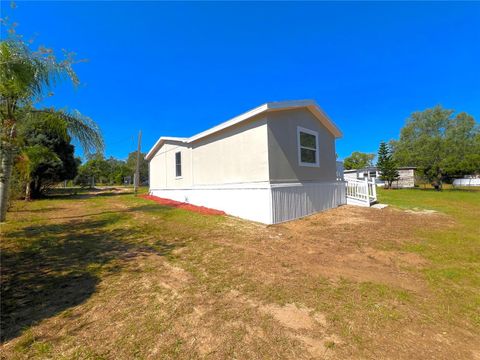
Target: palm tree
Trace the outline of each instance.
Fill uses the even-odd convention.
[[[21,178],[23,179],[26,185],[25,194],[25,200],[27,201],[31,200],[31,188],[32,178],[34,173],[43,162],[47,161],[51,161],[57,163],[61,163],[61,161],[58,157],[57,154],[50,149],[44,146],[36,144],[38,145],[28,146],[24,148],[18,158],[17,162],[17,166],[19,170]]]
[[[85,152],[103,152],[104,143],[99,129],[94,121],[76,111],[71,112],[50,108],[37,108],[33,105],[38,102],[46,95],[48,90],[61,80],[70,80],[74,86],[78,85],[79,81],[72,67],[73,60],[69,55],[64,61],[57,61],[51,50],[42,48],[35,52],[30,49],[28,45],[19,38],[12,38],[0,42],[0,118],[1,122],[0,137],[0,222],[5,221],[7,208],[9,190],[14,156],[19,150],[19,143],[17,135],[17,128],[28,118],[34,119],[47,118],[52,119],[52,126],[60,120],[65,124],[69,135],[78,140]]]

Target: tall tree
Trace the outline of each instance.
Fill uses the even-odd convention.
[[[55,155],[54,159],[45,152],[37,153],[39,155],[44,154],[44,157],[38,156],[35,158],[37,163],[30,177],[30,184],[24,185],[31,190],[30,193],[31,198],[38,198],[47,189],[51,186],[65,180],[72,180],[77,174],[78,163],[74,156],[74,147],[70,142],[70,138],[66,133],[65,125],[61,120],[55,119],[56,125],[52,119],[45,118],[32,121],[27,121],[19,127],[19,132],[18,136],[21,141],[21,147],[34,148],[40,146],[49,150]]]
[[[140,174],[139,176],[140,180],[140,184],[148,180],[149,170],[149,165],[147,160],[145,159],[146,153],[140,153],[140,159],[139,170]],[[132,178],[133,180],[133,175],[135,172],[136,163],[137,159],[137,152],[135,151],[130,153],[129,153],[126,164],[129,169],[130,169]]]
[[[128,167],[125,161],[117,159],[113,157],[111,157],[105,161],[108,163],[108,184],[123,184],[124,178],[131,175],[130,169]]]
[[[125,178],[132,175],[131,169],[128,167],[126,162],[112,157],[106,159],[100,154],[96,154],[89,157],[88,161],[84,164],[80,166],[76,180],[75,178],[75,183],[82,186],[90,186],[96,183],[106,184],[110,185],[117,184],[123,184]]]
[[[399,140],[390,142],[394,152],[394,157],[400,166],[416,166],[419,173],[436,188],[440,189],[443,182],[453,177],[467,174],[480,173],[480,129],[473,117],[463,112],[456,115],[454,110],[443,109],[440,105],[436,107],[412,114],[407,120],[406,125],[402,128]]]
[[[17,131],[20,124],[28,118],[33,120],[47,117],[63,121],[69,135],[77,139],[83,147],[86,152],[98,150],[103,151],[103,141],[98,126],[89,118],[82,115],[76,111],[71,112],[49,108],[36,108],[34,105],[50,94],[50,89],[60,80],[70,80],[76,87],[79,81],[72,67],[74,60],[72,55],[67,54],[64,60],[58,61],[52,50],[40,47],[37,51],[33,51],[28,43],[18,36],[13,36],[0,42],[0,120],[1,124],[0,135],[0,222],[5,221],[10,183],[14,156],[19,150]]]
[[[105,184],[109,183],[110,174],[111,170],[111,164],[104,158],[103,154],[95,154],[90,156],[87,162],[81,165],[79,169],[79,176],[77,180],[76,178],[76,183],[83,185],[93,185],[97,183]],[[83,182],[87,181],[87,183]]]
[[[345,158],[344,163],[344,167],[346,170],[353,169],[361,169],[370,166],[372,166],[373,160],[375,158],[375,154],[365,153],[354,151],[349,157]]]
[[[30,200],[32,197],[32,186],[34,190],[39,182],[37,174],[39,172],[39,168],[46,163],[53,164],[60,166],[62,162],[55,153],[47,147],[37,144],[38,145],[28,146],[23,148],[17,163],[17,168],[25,184],[25,200]]]
[[[393,182],[399,179],[399,174],[396,162],[393,159],[391,151],[389,147],[385,142],[381,142],[378,153],[377,167],[380,174],[380,178],[385,182],[385,188],[390,189]]]

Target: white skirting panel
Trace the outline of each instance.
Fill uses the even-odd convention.
[[[337,207],[346,203],[345,185],[344,182],[335,182],[331,183],[307,183],[287,185],[275,185],[272,188],[272,217],[273,223],[279,223],[299,218],[324,210]]]
[[[220,188],[171,189],[163,189],[157,190],[153,189],[149,192],[155,196],[206,207],[223,211],[230,215],[237,216],[245,219],[264,223],[271,224],[271,199],[270,188],[266,187],[259,187],[255,188],[251,187],[229,188]]]
[[[150,193],[155,196],[224,211],[228,214],[267,224],[273,224],[292,220],[341,205],[346,203],[345,182],[333,182],[331,183],[311,183],[257,184],[253,183],[240,186],[203,187],[186,189],[151,189]]]

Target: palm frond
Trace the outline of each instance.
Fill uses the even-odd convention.
[[[33,52],[23,41],[16,39],[8,39],[0,42],[0,95],[4,98],[14,98],[20,101],[35,98],[40,98],[45,90],[52,87],[59,81],[65,79],[70,79],[74,85],[78,85],[79,81],[77,76],[72,68],[72,62],[70,58],[64,61],[58,61],[50,50],[41,48],[38,52]]]
[[[82,114],[77,110],[69,111],[63,109],[59,110],[53,109],[42,109],[40,110],[33,110],[32,113],[36,116],[45,116],[49,117],[51,121],[60,120],[66,125],[66,129],[71,137],[77,140],[83,148],[84,152],[88,154],[97,152],[101,154],[104,150],[104,141],[99,127],[92,119]]]
[[[69,135],[66,122],[57,114],[55,109],[36,109],[30,106],[26,107],[20,108],[16,116],[19,121],[18,131],[17,133],[19,136],[23,136],[24,131],[29,128],[44,129],[51,131],[61,138],[69,141]],[[21,111],[24,114],[20,114]]]
[[[47,162],[52,162],[61,163],[61,161],[57,154],[47,147],[36,144],[38,145],[29,146],[23,149],[20,155],[20,171],[23,172],[25,179],[29,180],[33,172],[36,171],[40,164]]]

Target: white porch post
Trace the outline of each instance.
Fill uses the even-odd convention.
[[[370,194],[369,187],[368,174],[366,178],[365,176],[365,185],[366,197],[366,201],[369,207],[370,203]]]

